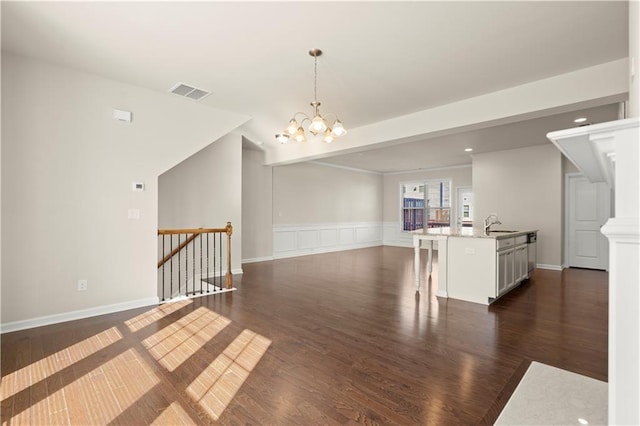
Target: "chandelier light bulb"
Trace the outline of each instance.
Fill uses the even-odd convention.
[[[306,140],[306,136],[303,128],[300,126],[297,130],[296,135],[295,133],[294,139],[299,142],[305,142]]]
[[[289,135],[293,136],[296,133],[299,126],[297,122],[293,117],[289,122],[289,124],[286,129],[286,131]]]
[[[310,125],[309,124],[309,129],[312,133],[317,134],[324,132],[327,128],[327,126],[323,118],[318,115],[318,116],[314,117]]]
[[[335,138],[331,129],[332,128],[327,128],[327,129],[324,135],[323,140],[326,143],[332,143],[335,139]]]
[[[275,136],[277,141],[282,144],[285,144],[289,139],[289,135],[280,133],[282,134],[278,134]]]
[[[335,121],[333,128],[333,134],[338,137],[345,135],[347,132],[345,128],[343,127],[342,123],[338,120]]]

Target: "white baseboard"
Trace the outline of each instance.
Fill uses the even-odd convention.
[[[564,266],[560,265],[541,264],[537,264],[535,268],[550,270],[562,271]]]
[[[252,258],[246,259],[242,259],[242,264],[249,263],[255,263],[259,262],[275,260],[273,256],[265,256],[267,257]]]
[[[150,297],[146,298],[114,304],[99,306],[91,308],[39,317],[31,319],[17,321],[0,324],[0,334],[27,329],[54,324],[81,319],[143,307],[155,305],[159,304],[159,297]]]
[[[214,294],[216,295],[224,293],[236,291],[237,290],[236,286],[228,289],[227,288],[218,290],[213,293],[194,294],[190,295],[185,295],[178,297],[171,298],[163,301],[160,301],[159,304],[164,304],[173,303],[185,300],[193,299],[203,297],[210,296]]]
[[[405,242],[391,241],[384,240],[383,243],[384,246],[402,247],[405,248],[413,248],[413,247],[412,243]]]

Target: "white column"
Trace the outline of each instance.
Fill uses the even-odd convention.
[[[640,183],[640,134],[637,119],[633,127],[615,128],[615,121],[611,128],[614,147],[615,163],[615,217],[611,218],[602,229],[602,233],[608,237],[610,245],[609,294],[609,368],[608,376],[609,386],[608,424],[640,424],[640,342]],[[629,123],[628,119],[621,123]]]

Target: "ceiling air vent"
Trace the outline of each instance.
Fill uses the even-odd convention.
[[[196,88],[186,84],[182,83],[178,83],[172,88],[170,90],[171,93],[185,97],[193,100],[198,101],[210,94],[210,93],[204,90]]]

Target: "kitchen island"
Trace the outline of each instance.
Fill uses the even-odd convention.
[[[449,297],[487,305],[517,286],[521,282],[528,278],[535,264],[535,242],[537,230],[513,231],[491,231],[487,233],[475,228],[438,228],[417,231],[413,232],[415,279],[417,291],[419,290],[420,278],[420,249],[422,241],[427,242],[429,251],[427,271],[431,272],[433,242],[438,241],[438,297]]]

